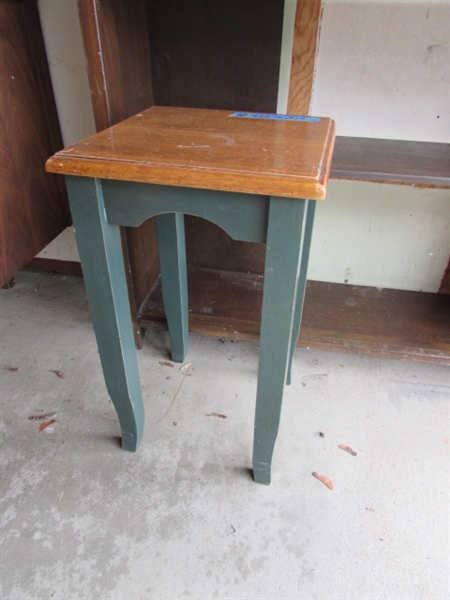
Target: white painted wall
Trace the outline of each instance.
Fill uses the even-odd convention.
[[[448,0],[417,2],[406,0],[391,2],[360,0],[356,2],[346,2],[342,0],[325,0],[324,5],[319,50],[317,56],[311,114],[332,116],[337,121],[338,135],[443,142],[450,142],[450,70],[449,47],[450,7]]]
[[[86,137],[95,133],[95,126],[80,25],[76,0],[39,0],[38,6],[55,97],[64,145],[68,146]],[[72,227],[68,228],[40,253],[38,257],[69,261],[80,262]]]
[[[38,5],[41,23],[53,85],[64,145],[68,146],[96,132],[93,111],[90,94],[87,70],[77,6],[77,0],[39,0]]]
[[[336,118],[339,135],[449,142],[449,116],[449,35],[450,25],[448,0],[415,2],[408,1],[360,0],[356,2],[325,0],[321,33],[318,49],[312,104],[312,113]],[[437,291],[450,251],[450,192],[445,190],[427,190],[391,185],[338,181],[331,181],[327,200],[318,206],[309,273],[311,279],[414,290]],[[39,6],[65,144],[70,144],[95,131],[75,0],[40,0]],[[286,105],[296,0],[286,0],[278,110],[283,113]],[[67,230],[38,256],[63,260],[78,260],[72,232]]]
[[[277,112],[281,114],[286,114],[288,105],[289,85],[292,51],[294,36],[294,25],[296,10],[296,0],[285,0],[284,5],[282,40],[280,63],[277,106]]]
[[[450,254],[450,199],[448,190],[434,190],[365,182],[330,180],[327,200],[318,203],[308,277],[314,280],[374,286],[388,288],[435,292],[438,288]]]

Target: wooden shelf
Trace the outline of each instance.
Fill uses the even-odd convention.
[[[450,298],[444,295],[393,290],[318,282],[308,282],[302,328],[298,342],[298,346],[444,364],[450,365]],[[188,267],[190,331],[229,338],[255,340],[259,338],[263,277],[259,275],[193,267]],[[161,286],[158,278],[139,316],[140,326],[165,330],[166,324],[162,301]]]
[[[330,177],[337,179],[359,180],[383,183],[391,183],[424,187],[433,187],[448,188],[450,184],[450,144],[349,137],[337,136],[335,146]]]

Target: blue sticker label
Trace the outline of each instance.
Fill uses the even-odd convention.
[[[294,121],[310,122],[314,123],[320,121],[320,117],[278,114],[262,113],[240,112],[236,112],[229,115],[231,117],[237,117],[255,119],[267,119],[271,120]]]

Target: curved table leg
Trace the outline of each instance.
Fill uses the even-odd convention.
[[[71,210],[90,308],[106,385],[118,415],[122,434],[122,447],[131,451],[136,451],[142,437],[144,422],[144,415],[141,390],[127,290],[119,226],[108,224],[105,215],[102,190],[100,181],[89,178],[67,176],[66,179]]]
[[[288,367],[296,304],[298,278],[300,269],[302,241],[301,236],[307,201],[273,197],[270,201],[266,256],[258,379],[255,422],[253,456],[253,474],[256,482],[269,484],[271,477],[271,463],[279,425],[283,393]]]
[[[185,359],[188,343],[188,299],[187,276],[184,222],[184,215],[180,213],[164,213],[156,217],[162,290],[164,307],[168,324],[171,347],[171,356],[173,361],[182,363]]]
[[[310,252],[315,211],[317,201],[309,200],[307,207],[307,213],[301,253],[301,261],[298,285],[297,289],[295,313],[292,334],[287,379],[286,384],[291,385],[292,364],[294,356],[297,340],[300,332],[300,328],[302,317],[307,280],[307,275]]]

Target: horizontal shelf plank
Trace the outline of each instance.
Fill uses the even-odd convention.
[[[450,187],[450,144],[394,140],[337,136],[332,162],[330,177],[336,179],[359,180],[386,183],[392,183],[422,187],[431,187],[446,188]]]
[[[308,282],[302,326],[298,345],[304,347],[445,364],[450,364],[450,298],[444,295],[392,290],[319,282]],[[237,339],[259,340],[263,278],[259,275],[193,267],[188,267],[190,330],[197,333]],[[139,318],[140,326],[161,329],[167,328],[162,302],[161,286],[159,279],[152,290]]]

